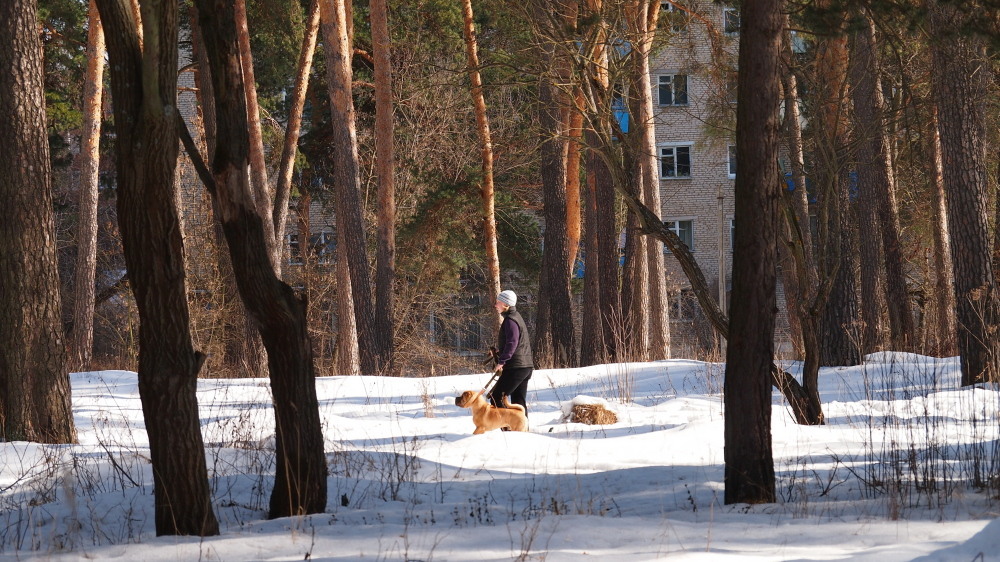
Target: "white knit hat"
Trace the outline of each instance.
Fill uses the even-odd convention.
[[[504,290],[498,294],[496,300],[508,306],[512,307],[516,306],[517,300],[517,295],[513,291],[509,290]]]

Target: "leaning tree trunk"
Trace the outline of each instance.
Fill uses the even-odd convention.
[[[141,17],[145,31],[140,44],[139,24],[128,0],[97,0],[107,34],[116,137],[117,209],[127,268],[140,318],[138,383],[153,467],[156,535],[216,535],[220,529],[212,509],[196,393],[198,374],[205,356],[193,349],[184,268],[184,251],[174,185],[178,146],[178,114],[176,106],[178,41],[177,3],[143,3]]]
[[[212,239],[217,252],[220,300],[224,304],[218,309],[223,333],[223,367],[231,377],[257,378],[266,376],[266,359],[260,334],[240,298],[230,258],[226,249],[225,235],[220,220],[213,220]],[[201,114],[205,148],[210,162],[214,158],[217,141],[215,104],[208,59],[204,47],[204,40],[197,19],[197,8],[192,6],[191,22],[193,50],[197,64],[195,76],[196,96]],[[212,216],[218,218],[221,213],[217,203],[213,198],[212,203]]]
[[[87,369],[92,358],[96,260],[98,225],[97,218],[99,195],[99,149],[105,42],[99,14],[95,2],[91,0],[88,9],[89,15],[87,49],[88,53],[86,75],[84,85],[84,121],[81,135],[79,200],[77,236],[77,250],[73,291],[73,321],[69,345],[71,371]]]
[[[961,33],[968,17],[962,9],[949,3],[927,0],[931,17],[933,90],[939,113],[939,129],[941,138],[944,186],[948,202],[947,211],[953,261],[958,339],[963,386],[996,379],[995,327],[997,310],[996,284],[992,268],[993,242],[989,234],[988,211],[991,197],[987,169],[987,104],[990,99],[988,56],[985,42],[976,36]]]
[[[308,87],[308,80],[312,66],[320,20],[319,0],[310,0],[306,15],[306,25],[302,41],[291,101],[287,125],[284,137],[275,189],[275,194],[272,219],[276,244],[273,251],[272,261],[275,265],[276,274],[281,277],[284,242],[294,165],[301,128],[302,118]]]
[[[782,49],[784,69],[781,76],[785,110],[783,124],[794,190],[785,192],[785,201],[790,207],[791,214],[786,213],[788,244],[796,246],[779,252],[779,257],[782,261],[781,273],[785,296],[792,347],[804,358],[811,350],[803,346],[807,337],[803,333],[803,314],[810,308],[808,292],[817,286],[817,270],[815,266],[803,150],[802,132],[798,102],[798,84],[796,76],[789,28],[783,35]],[[800,251],[804,262],[796,268],[793,255]],[[803,381],[807,380],[804,369]],[[786,14],[786,28],[789,22]]]
[[[279,242],[275,239],[274,228],[271,219],[273,212],[273,200],[268,181],[264,154],[263,137],[260,119],[260,110],[257,98],[255,77],[246,10],[246,0],[235,0],[234,5],[240,61],[243,74],[243,82],[245,91],[250,141],[250,165],[251,183],[258,213],[264,218],[264,228],[272,265],[277,270],[276,264],[279,258],[276,248]]]
[[[273,209],[273,202],[266,171],[260,113],[256,92],[256,84],[247,23],[246,0],[236,0],[234,4],[240,62],[243,74],[243,82],[245,91],[250,140],[250,175],[257,211],[263,219],[269,259],[276,272],[280,270],[278,263],[280,259],[280,241],[276,240],[271,218]],[[243,324],[237,331],[241,340],[238,344],[238,356],[244,372],[254,377],[264,375],[267,360],[265,348],[251,315],[245,312],[237,316],[243,319]]]
[[[785,141],[791,164],[791,171],[795,189],[790,192],[783,190],[784,226],[786,245],[781,255],[790,258],[782,269],[789,322],[797,327],[793,332],[793,338],[800,337],[803,350],[802,385],[809,401],[810,424],[820,425],[824,422],[818,387],[818,377],[820,362],[820,319],[826,303],[829,285],[826,278],[821,282],[814,255],[804,165],[802,134],[798,104],[798,91],[797,80],[792,67],[793,55],[788,31],[783,31],[782,36],[783,70],[781,79],[783,92]],[[787,28],[789,18],[785,15],[784,21]]]
[[[241,298],[258,326],[267,352],[276,423],[276,456],[275,483],[270,500],[269,518],[322,512],[326,508],[327,472],[315,385],[312,347],[306,322],[306,304],[289,286],[278,279],[270,262],[263,217],[258,212],[252,196],[249,175],[249,144],[247,115],[232,4],[224,0],[198,0],[198,11],[210,62],[216,105],[218,144],[210,178],[203,176],[219,209]]]
[[[742,4],[741,14],[736,141],[739,168],[735,188],[735,222],[732,302],[724,386],[725,420],[725,503],[768,503],[775,501],[774,470],[771,443],[771,397],[770,386],[775,318],[776,250],[781,181],[776,164],[779,156],[780,55],[782,27],[782,0],[747,0]]]
[[[8,211],[0,227],[0,438],[5,441],[35,441],[47,443],[70,443],[76,440],[71,403],[71,388],[66,369],[52,202],[48,138],[46,131],[42,54],[37,27],[37,7],[34,0],[13,0],[0,4],[0,96],[0,201]]]
[[[382,366],[378,362],[384,355],[380,348],[382,340],[374,331],[374,316],[367,247],[363,223],[355,118],[351,88],[352,81],[351,62],[353,51],[350,44],[349,21],[345,0],[321,0],[321,23],[327,67],[327,82],[333,129],[333,156],[337,163],[334,172],[334,194],[337,232],[344,231],[343,240],[350,242],[343,246],[338,244],[339,259],[346,259],[350,272],[350,284],[358,336],[362,371],[369,374],[381,372]]]

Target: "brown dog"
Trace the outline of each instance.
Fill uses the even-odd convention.
[[[474,434],[481,434],[491,430],[506,427],[513,431],[527,431],[527,420],[524,408],[520,405],[510,403],[506,395],[503,396],[504,409],[490,405],[480,392],[472,391],[465,391],[455,399],[456,406],[471,409],[474,423],[476,427]]]

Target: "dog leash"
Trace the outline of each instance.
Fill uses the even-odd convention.
[[[498,369],[499,370],[495,370],[493,375],[483,388],[479,393],[480,396],[485,395],[487,391],[494,383],[499,377],[502,371]]]

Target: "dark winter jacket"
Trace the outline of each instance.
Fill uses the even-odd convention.
[[[532,351],[529,337],[523,319],[513,306],[501,314],[504,318],[499,331],[497,349],[499,350],[497,362],[506,368],[533,367]]]

